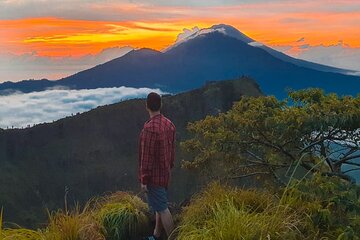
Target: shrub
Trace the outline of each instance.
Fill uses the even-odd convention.
[[[104,234],[107,240],[125,240],[140,239],[143,235],[148,233],[149,227],[149,219],[147,206],[139,197],[123,192],[118,192],[97,200],[95,207],[97,209],[95,212],[97,218],[103,227]]]
[[[3,229],[2,222],[2,210],[0,213],[0,240],[106,240],[126,240],[139,239],[143,234],[148,233],[149,227],[149,219],[147,206],[139,197],[123,192],[118,192],[107,196],[90,200],[81,211],[79,205],[73,211],[64,210],[60,210],[49,214],[49,222],[46,229],[37,231],[21,228],[9,228]]]
[[[295,181],[289,189],[285,193],[282,199],[282,204],[287,204],[293,208],[297,209],[305,217],[306,221],[302,231],[307,235],[319,239],[323,237],[331,239],[360,239],[355,236],[360,236],[360,187],[343,180],[337,177],[327,177],[316,174],[310,178],[302,181]]]
[[[49,223],[47,228],[45,232],[46,239],[57,240],[105,240],[105,237],[101,233],[101,226],[92,215],[91,211],[88,211],[88,207],[85,207],[81,212],[78,206],[73,211],[69,212],[65,211],[59,211],[49,215]]]
[[[189,161],[184,161],[182,166],[190,169],[194,168],[200,170],[206,177],[214,179],[222,178],[229,179],[237,179],[252,176],[262,176],[269,180],[273,179],[277,185],[286,186],[288,178],[285,169],[291,169],[297,164],[305,169],[329,175],[335,175],[353,183],[355,178],[350,177],[344,166],[352,167],[352,171],[359,170],[358,163],[354,162],[359,157],[360,127],[360,95],[356,97],[346,96],[342,97],[335,94],[326,94],[320,89],[307,89],[289,93],[288,99],[280,101],[273,96],[251,97],[242,97],[228,112],[219,114],[215,116],[209,116],[202,120],[189,124],[188,129],[192,137],[180,144],[188,154]]]
[[[0,216],[0,240],[46,240],[44,235],[39,231],[37,231],[21,228],[16,228],[12,229],[8,228],[3,229],[3,212],[1,209]]]
[[[40,232],[28,229],[18,228],[20,229],[8,229],[2,230],[1,236],[0,239],[3,240],[46,240],[45,236]]]
[[[176,231],[179,240],[189,240],[206,239],[210,240],[245,239],[301,239],[301,233],[296,229],[301,223],[297,217],[295,212],[285,206],[279,205],[278,200],[271,195],[263,192],[258,192],[251,190],[244,190],[228,187],[223,187],[219,184],[215,183],[210,185],[207,189],[193,199],[189,207],[184,210],[180,225]]]

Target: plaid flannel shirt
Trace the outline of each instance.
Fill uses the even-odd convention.
[[[175,150],[175,134],[176,128],[172,122],[161,114],[159,114],[154,116],[145,123],[140,135],[139,144],[139,179],[142,184],[166,187],[168,186],[170,179],[170,169],[174,166]]]

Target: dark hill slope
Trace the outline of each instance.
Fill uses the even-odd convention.
[[[95,195],[101,194],[106,191],[127,190],[139,191],[137,176],[137,151],[138,135],[144,123],[148,118],[145,108],[145,103],[143,99],[135,99],[97,108],[88,112],[59,120],[53,123],[44,124],[26,129],[5,130],[0,132],[0,205],[4,207],[6,221],[11,221],[30,226],[43,220],[46,216],[45,208],[55,209],[63,207],[65,190],[69,189],[68,202],[72,203],[76,200],[83,201]],[[202,88],[173,96],[166,96],[163,100],[164,104],[163,111],[165,115],[172,119],[177,128],[177,138],[178,144],[186,135],[185,128],[188,122],[203,118],[207,115],[227,110],[243,95],[259,96],[261,93],[256,83],[248,78],[209,84]],[[194,177],[179,167],[182,154],[178,150],[177,155],[176,168],[173,175],[173,182],[170,194],[170,199],[180,201],[194,190]]]

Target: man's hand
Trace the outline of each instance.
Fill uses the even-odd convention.
[[[141,190],[144,192],[148,192],[148,190],[147,185],[141,184]]]

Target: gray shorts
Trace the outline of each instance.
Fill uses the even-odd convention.
[[[167,191],[164,187],[154,186],[149,186],[148,184],[147,189],[148,187],[147,198],[148,204],[151,210],[157,212],[161,212],[167,209],[168,208],[168,204]]]

